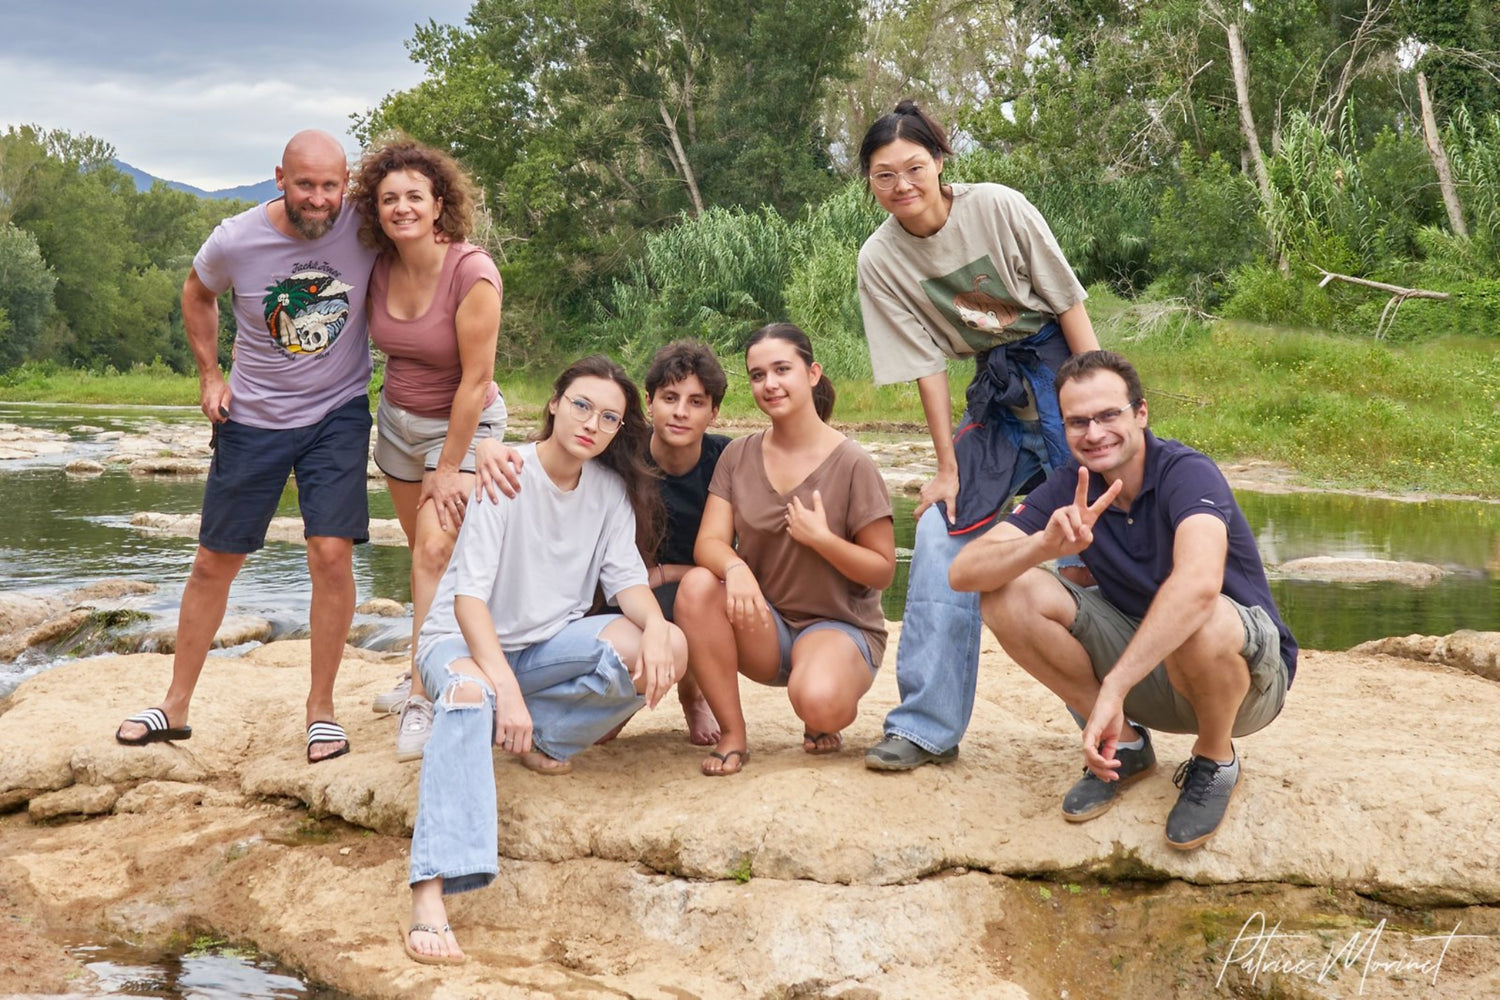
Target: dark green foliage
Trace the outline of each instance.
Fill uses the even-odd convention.
[[[202,200],[159,184],[144,193],[110,163],[114,150],[101,140],[22,125],[0,134],[0,233],[20,232],[35,247],[49,279],[47,308],[19,310],[10,300],[24,287],[36,291],[35,267],[31,268],[33,284],[10,285],[11,275],[19,282],[23,271],[5,271],[6,263],[17,261],[14,239],[0,238],[0,306],[7,311],[8,334],[0,344],[0,371],[34,357],[97,370],[112,366],[120,370],[158,358],[180,371],[192,367],[181,325],[179,294],[193,255],[219,219],[239,206]]]
[[[1232,172],[1217,151],[1201,164],[1194,162],[1190,149],[1183,148],[1183,175],[1179,184],[1163,190],[1155,218],[1151,221],[1151,265],[1158,275],[1152,289],[1154,294],[1180,298],[1199,310],[1214,311],[1222,300],[1233,269],[1249,263],[1267,250],[1265,231],[1257,212],[1258,201],[1254,186],[1243,174]]]
[[[31,350],[53,310],[54,276],[43,259],[35,239],[10,223],[0,224],[0,372],[13,368],[31,356]]]

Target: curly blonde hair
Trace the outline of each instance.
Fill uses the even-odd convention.
[[[448,154],[400,134],[388,139],[385,143],[366,152],[361,159],[352,182],[350,196],[362,217],[360,239],[365,245],[384,252],[394,252],[395,246],[380,226],[377,196],[378,185],[390,174],[402,171],[412,171],[426,177],[431,185],[434,198],[441,200],[442,207],[435,225],[454,242],[465,240],[474,228],[474,189],[472,183],[457,162]]]

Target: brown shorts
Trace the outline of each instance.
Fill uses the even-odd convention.
[[[1282,709],[1288,685],[1288,674],[1280,655],[1280,635],[1270,616],[1261,607],[1246,607],[1221,594],[1239,613],[1246,637],[1240,652],[1250,671],[1251,686],[1236,716],[1232,736],[1243,736],[1258,731],[1271,722]],[[1099,594],[1098,588],[1082,588],[1058,576],[1079,605],[1071,633],[1088,652],[1097,678],[1102,681],[1133,637],[1141,621],[1124,613]],[[1126,695],[1124,710],[1129,720],[1163,732],[1198,733],[1197,717],[1191,705],[1171,684],[1164,664],[1159,664]]]

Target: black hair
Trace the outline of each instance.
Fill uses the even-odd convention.
[[[745,347],[746,353],[757,343],[770,339],[782,340],[792,345],[805,363],[810,367],[814,362],[810,339],[807,334],[796,325],[786,322],[779,322],[763,326],[750,335]],[[831,416],[837,392],[825,371],[813,387],[813,399],[815,411],[820,420],[827,422]]]
[[[691,376],[696,376],[711,399],[713,407],[719,408],[727,391],[727,377],[722,366],[710,347],[701,341],[685,339],[669,343],[656,352],[645,376],[645,388],[648,397],[653,397],[660,387],[680,382]]]
[[[945,130],[922,110],[913,100],[907,99],[898,103],[893,111],[880,117],[869,127],[860,146],[859,159],[862,176],[869,178],[871,159],[879,149],[898,139],[904,139],[922,146],[936,159],[954,155]]]

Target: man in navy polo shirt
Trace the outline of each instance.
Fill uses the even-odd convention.
[[[1278,715],[1296,669],[1297,646],[1273,603],[1253,536],[1222,474],[1208,457],[1176,441],[1157,439],[1147,428],[1147,408],[1138,374],[1126,359],[1112,351],[1093,351],[1071,357],[1058,371],[1056,385],[1069,447],[1077,465],[1059,469],[996,529],[967,547],[952,564],[950,578],[954,590],[982,592],[981,613],[1010,657],[1061,698],[1083,725],[1084,776],[1063,796],[1064,819],[1079,823],[1108,811],[1120,789],[1150,772],[1156,765],[1148,728],[1196,734],[1191,758],[1180,766],[1173,780],[1182,791],[1166,822],[1167,842],[1178,849],[1196,848],[1216,833],[1240,776],[1232,737],[1257,732]],[[1038,566],[1077,553],[1098,582],[1097,589],[1084,589]]]

